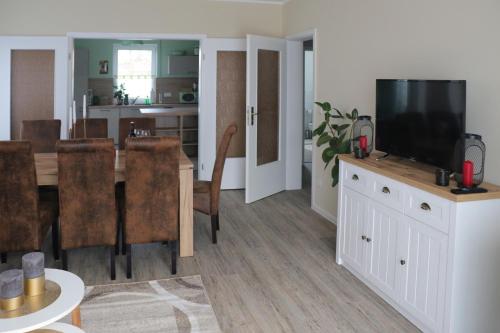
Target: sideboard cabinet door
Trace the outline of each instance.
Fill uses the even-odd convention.
[[[369,200],[368,198],[356,192],[346,188],[344,188],[342,194],[341,230],[342,234],[341,247],[341,256],[343,261],[344,261],[354,269],[360,273],[363,273],[364,265],[364,254],[366,242],[366,232],[365,225],[367,217],[368,204]]]
[[[397,296],[397,264],[398,266],[397,258],[398,230],[399,224],[403,222],[406,217],[391,208],[376,203],[372,201],[369,208],[369,217],[367,221],[366,259],[366,278],[374,285],[394,300]]]
[[[398,259],[399,263],[398,276],[400,297],[399,297],[400,305],[405,308],[414,316],[434,331],[441,331],[443,326],[445,293],[446,287],[445,281],[446,275],[447,251],[448,237],[439,231],[417,221],[407,217],[404,222],[399,224],[398,239]]]

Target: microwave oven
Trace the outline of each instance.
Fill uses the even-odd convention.
[[[194,104],[198,103],[198,99],[197,92],[187,91],[183,92],[179,92],[179,99],[180,103],[190,104]]]

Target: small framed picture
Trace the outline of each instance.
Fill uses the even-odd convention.
[[[103,60],[99,61],[99,73],[102,74],[108,74],[108,70],[109,64],[108,60]]]

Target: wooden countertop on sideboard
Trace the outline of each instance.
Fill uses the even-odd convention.
[[[483,200],[500,199],[500,186],[488,183],[482,183],[480,187],[487,189],[488,193],[455,195],[449,191],[453,188],[456,188],[456,182],[450,179],[450,186],[446,187],[439,186],[435,184],[435,173],[436,167],[406,159],[390,156],[385,159],[377,161],[376,158],[382,156],[382,154],[374,153],[367,158],[363,159],[357,159],[351,154],[339,155],[339,159],[346,162],[360,167],[395,180],[420,189],[449,200],[456,202],[463,202]]]

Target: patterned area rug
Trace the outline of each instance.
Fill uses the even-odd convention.
[[[125,284],[104,285],[87,288],[85,297],[81,305],[82,327],[86,333],[139,332],[143,333],[156,332],[202,333],[220,332],[216,317],[207,296],[200,276],[193,276],[180,278]]]

